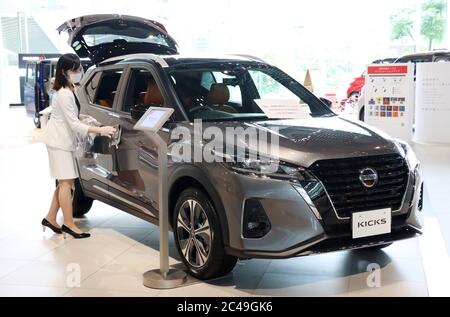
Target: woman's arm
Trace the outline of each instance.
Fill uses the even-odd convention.
[[[70,93],[60,95],[59,105],[65,118],[71,129],[83,137],[86,137],[88,133],[97,133],[110,136],[115,132],[115,128],[107,126],[101,127],[90,126],[80,121],[76,114],[75,106],[75,99],[71,93]]]

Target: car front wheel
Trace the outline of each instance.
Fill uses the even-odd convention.
[[[173,225],[175,242],[183,262],[194,277],[201,279],[209,279],[225,275],[233,269],[238,259],[225,253],[222,233],[217,214],[213,205],[208,196],[200,190],[195,188],[189,188],[182,192],[177,201],[174,212]]]
[[[365,118],[365,111],[364,107],[362,107],[359,114],[359,120],[364,122]]]

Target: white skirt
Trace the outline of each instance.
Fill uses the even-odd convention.
[[[75,179],[79,177],[76,165],[74,152],[59,149],[47,146],[48,153],[49,159],[49,163],[50,177],[54,179],[61,180]]]

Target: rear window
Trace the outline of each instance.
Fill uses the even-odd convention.
[[[397,61],[397,63],[409,63],[409,62],[413,63],[417,63],[432,62],[433,58],[433,56],[431,55],[426,55],[424,56],[408,56],[400,58]]]
[[[161,34],[158,30],[150,28],[143,28],[141,24],[133,24],[132,22],[122,25],[112,24],[107,24],[89,27],[82,36],[88,46],[94,46],[107,43],[111,43],[117,40],[124,40],[128,42],[135,42],[156,44],[170,47],[171,46],[169,38],[163,34]]]

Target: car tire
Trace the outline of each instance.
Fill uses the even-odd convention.
[[[76,218],[80,218],[90,211],[91,208],[93,203],[93,199],[88,197],[84,195],[79,179],[77,178],[74,183],[74,188],[72,191],[72,199],[73,217]],[[58,181],[56,179],[56,186],[58,185]]]
[[[365,109],[366,108],[362,107],[359,113],[359,120],[363,122],[364,122],[365,118]]]
[[[226,254],[224,249],[223,236],[217,213],[210,199],[203,191],[196,188],[188,188],[179,195],[174,211],[173,224],[173,229],[176,246],[183,262],[188,269],[191,275],[199,279],[204,280],[223,276],[230,272],[234,267],[237,261],[236,257]],[[191,210],[195,210],[192,215]]]

